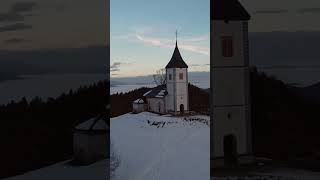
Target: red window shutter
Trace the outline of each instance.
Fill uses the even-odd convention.
[[[231,36],[226,36],[222,37],[222,55],[225,57],[232,57],[233,55],[233,40]]]
[[[179,75],[179,79],[182,80],[183,78],[183,73],[180,73]]]

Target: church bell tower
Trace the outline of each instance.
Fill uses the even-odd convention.
[[[212,119],[211,128],[211,167],[215,168],[220,166],[237,165],[243,163],[251,162],[252,158],[252,141],[251,130],[250,107],[250,99],[249,70],[248,23],[250,16],[238,0],[212,0],[211,5],[211,86],[213,114],[211,114]]]
[[[166,86],[168,94],[167,95],[166,103],[167,111],[176,114],[182,114],[189,111],[189,106],[188,85],[188,67],[181,56],[180,52],[178,48],[177,40],[176,38],[176,42],[174,51],[170,61],[169,62],[166,66],[166,76],[167,82]],[[177,32],[176,35],[177,37]]]

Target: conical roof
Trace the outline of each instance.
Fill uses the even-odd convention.
[[[172,56],[170,61],[169,62],[166,66],[166,68],[188,68],[187,64],[186,64],[181,56],[181,55],[178,48],[177,42],[176,40],[176,45]]]

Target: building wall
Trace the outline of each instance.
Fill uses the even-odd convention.
[[[235,135],[237,144],[237,153],[240,154],[247,154],[249,150],[247,144],[249,143],[247,139],[247,125],[246,121],[248,110],[247,112],[247,107],[243,106],[231,106],[233,107],[226,108],[222,107],[220,108],[215,108],[213,116],[214,122],[213,138],[214,144],[213,148],[214,156],[217,157],[222,157],[224,156],[223,151],[224,153],[224,137],[227,135],[231,134]]]
[[[212,66],[211,73],[211,82],[213,93],[212,99],[213,107],[213,123],[211,123],[211,138],[213,147],[211,149],[211,153],[214,158],[223,157],[223,143],[225,135],[233,134],[236,138],[237,150],[238,155],[245,154],[251,154],[251,148],[250,106],[249,89],[249,66],[248,49],[247,22],[241,21],[230,21],[227,23],[223,21],[211,21],[212,36],[211,41],[211,62]],[[223,36],[231,36],[233,39],[233,57],[222,57],[222,48],[221,37]]]
[[[109,146],[108,138],[107,133],[100,133],[102,134],[98,134],[90,135],[89,138],[89,151],[91,155],[90,158],[91,159],[94,161],[104,158],[107,158],[105,157],[109,156]]]
[[[188,79],[187,68],[171,68],[167,69],[167,77],[168,105],[168,110],[176,111],[180,111],[180,105],[183,104],[184,106],[184,110],[187,111],[189,110],[188,98]],[[183,74],[183,78],[181,81],[179,78],[179,74],[181,73]],[[169,78],[169,74],[172,74],[172,78],[170,81]]]
[[[144,111],[144,104],[140,104],[134,103],[132,104],[133,112],[135,112],[136,113]]]
[[[175,87],[174,78],[173,78],[175,73],[174,69],[170,68],[168,69],[166,69],[167,83],[166,85],[168,94],[167,93],[166,100],[166,106],[168,111],[173,111],[175,110],[174,107],[175,102],[174,101],[175,94],[174,91]],[[172,76],[172,78],[173,79],[169,80],[169,74],[173,75]]]
[[[148,98],[147,101],[149,106],[148,109],[149,111],[164,114],[162,113],[166,113],[165,107],[165,103],[164,98]],[[160,106],[160,110],[159,108]]]
[[[74,158],[76,158],[80,163],[85,164],[89,164],[96,161],[101,159],[106,158],[109,156],[109,148],[108,144],[109,144],[107,133],[92,134],[88,134],[81,132],[75,132],[74,135]]]
[[[89,154],[89,149],[88,145],[89,141],[88,136],[84,134],[75,132],[74,134],[73,143],[73,148],[74,156],[77,160],[85,162],[88,161],[87,155]]]
[[[245,93],[249,91],[249,86],[247,86],[246,82],[248,77],[249,69],[248,67],[231,67],[229,68],[215,68],[213,72],[213,77],[214,84],[212,85],[214,90],[213,97],[214,101],[214,105],[223,106],[240,105],[244,105],[249,103],[249,94]]]
[[[248,60],[250,60],[246,57],[247,49],[248,51],[247,46],[244,46],[244,43],[247,42],[246,38],[247,38],[245,34],[247,34],[247,22],[241,21],[228,21],[230,22],[226,23],[223,21],[212,21],[212,36],[211,40],[212,44],[211,44],[213,52],[210,54],[212,59],[211,63],[213,67],[236,66],[247,66],[249,62]],[[221,51],[222,53],[222,48],[221,37],[223,37],[224,36],[232,36],[234,44],[233,48],[234,50],[234,56],[232,57],[223,57]]]

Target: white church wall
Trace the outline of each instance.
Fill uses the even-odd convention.
[[[167,86],[166,84],[168,95],[167,93],[166,100],[166,104],[167,110],[174,110],[174,92],[173,94],[174,88],[174,73],[173,69],[169,68],[170,69],[166,69],[167,81]],[[169,78],[169,74],[171,74],[171,81]]]
[[[213,100],[214,105],[218,106],[235,105],[241,105],[248,104],[248,98],[249,98],[247,82],[249,70],[248,68],[215,68],[212,74],[213,82],[212,89],[213,87]]]
[[[223,21],[212,21],[212,25],[211,23],[212,29],[212,34],[214,38],[211,38],[212,50],[211,55],[213,60],[212,63],[213,67],[218,66],[243,66],[248,64],[248,63],[247,59],[244,59],[245,55],[245,49],[244,45],[245,39],[244,34],[246,22],[240,21],[228,21],[230,22],[226,23]],[[232,36],[233,40],[234,57],[224,57],[222,54],[222,45],[221,38],[224,36]]]
[[[214,157],[224,157],[224,136],[232,134],[236,139],[237,149],[237,153],[242,155],[251,153],[251,137],[250,130],[249,95],[249,70],[248,65],[249,61],[248,57],[247,26],[247,22],[241,21],[231,21],[227,22],[214,20],[216,21],[211,21],[212,34],[215,38],[211,38],[212,48],[211,55],[213,68],[211,69],[211,73],[213,92],[213,124],[212,122],[213,136],[211,138],[213,145],[211,152]],[[231,36],[233,40],[233,57],[223,57],[222,52],[222,36]]]
[[[188,85],[187,72],[187,68],[176,68],[174,69],[167,69],[168,76],[167,74],[167,76],[168,78],[170,73],[174,74],[172,76],[173,78],[167,82],[168,100],[168,109],[173,110],[174,110],[174,105],[176,106],[176,110],[179,111],[180,111],[180,105],[183,104],[185,112],[186,111],[189,109],[188,104]],[[180,73],[184,74],[183,75],[183,79],[180,79]]]
[[[165,106],[164,106],[165,104],[164,99],[160,98],[149,98],[147,99],[149,106],[149,111],[155,112],[158,113],[165,113]]]
[[[213,138],[214,144],[213,148],[213,152],[211,152],[214,156],[215,157],[222,157],[224,154],[224,136],[231,134],[232,134],[236,137],[237,151],[238,154],[244,154],[248,153],[248,133],[246,117],[248,115],[246,112],[246,108],[245,106],[241,106],[237,107],[235,106],[233,107],[229,107],[227,108],[223,107],[219,108],[215,108],[215,111],[213,115],[213,127],[214,125]],[[228,113],[230,114],[230,118],[228,118]],[[215,119],[220,119],[216,122]]]

